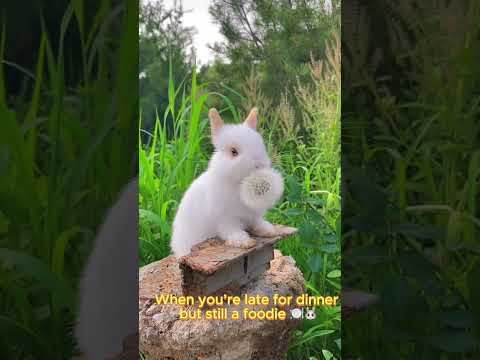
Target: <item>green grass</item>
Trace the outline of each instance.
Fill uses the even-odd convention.
[[[92,21],[84,19],[82,2],[72,1],[66,9],[58,35],[60,47],[57,51],[53,49],[46,31],[42,32],[35,74],[31,83],[29,98],[15,99],[18,108],[8,104],[6,98],[9,90],[4,82],[3,71],[18,71],[19,67],[11,68],[13,59],[4,59],[5,33],[3,29],[0,50],[0,117],[2,124],[0,135],[0,197],[2,205],[0,213],[0,344],[3,359],[69,359],[75,351],[72,329],[77,303],[77,284],[94,236],[105,212],[115,199],[121,188],[134,174],[134,160],[132,152],[135,142],[135,132],[138,107],[137,98],[130,95],[131,90],[136,88],[137,79],[126,70],[135,68],[138,61],[132,49],[138,48],[137,21],[137,9],[131,1],[121,13],[107,1],[99,1],[97,15]],[[81,67],[73,69],[65,62],[64,47],[67,32],[77,28],[80,34]],[[123,30],[120,38],[112,39],[111,14],[116,14]],[[65,74],[70,71],[80,71],[83,75],[80,84],[66,84]],[[112,54],[120,63],[111,67]]]
[[[319,82],[327,82],[336,65],[330,64],[328,76],[315,73],[312,86],[303,88],[299,94],[305,102],[303,113],[306,132],[304,137],[294,130],[285,133],[276,116],[265,118],[260,108],[261,133],[272,156],[274,166],[284,174],[286,181],[285,197],[267,216],[270,221],[298,227],[299,234],[283,241],[278,247],[286,255],[291,255],[303,273],[308,293],[316,295],[337,295],[340,290],[340,126],[339,88],[336,83],[330,84],[329,93],[317,94]],[[207,117],[208,103],[212,97],[220,97],[223,101],[222,117],[236,123],[240,122],[239,112],[232,105],[231,94],[224,95],[207,91],[209,84],[197,84],[194,69],[190,87],[174,84],[170,75],[169,92],[170,106],[166,109],[159,109],[153,132],[147,133],[140,124],[139,149],[140,171],[139,175],[140,239],[140,266],[164,258],[170,254],[171,225],[178,205],[184,192],[192,181],[205,169],[212,150],[210,143]],[[289,349],[289,359],[323,359],[340,358],[340,306],[330,308],[317,308],[317,319],[313,321],[305,320],[296,332]],[[334,114],[327,118],[325,113]],[[173,106],[179,102],[178,109]],[[183,90],[189,88],[189,94]]]

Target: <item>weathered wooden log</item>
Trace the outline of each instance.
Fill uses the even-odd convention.
[[[191,253],[179,259],[180,268],[182,272],[182,286],[183,294],[195,296],[212,294],[219,291],[238,288],[257,278],[267,270],[273,257],[273,248],[276,243],[283,238],[296,232],[296,229],[275,224],[275,229],[278,236],[268,238],[264,237],[255,237],[257,245],[248,249],[227,246],[224,241],[217,239],[210,239],[199,244],[192,249]]]

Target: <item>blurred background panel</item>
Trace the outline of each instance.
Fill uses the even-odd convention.
[[[479,182],[480,168],[480,73],[478,65],[480,57],[480,5],[478,1],[378,1],[344,0],[342,4],[342,169],[343,177],[342,200],[342,286],[357,291],[347,317],[342,323],[343,356],[347,359],[474,359],[480,356],[480,240]]]
[[[73,333],[79,302],[79,284],[95,238],[108,210],[118,198],[121,191],[137,173],[138,70],[138,2],[134,1],[5,1],[0,4],[0,223],[0,358],[5,359],[69,359],[79,351]],[[136,283],[132,287],[132,297],[137,298]],[[130,255],[136,262],[135,251]],[[136,224],[136,216],[131,219]]]

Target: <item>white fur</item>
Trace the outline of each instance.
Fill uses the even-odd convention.
[[[122,341],[128,336],[137,332],[138,328],[138,239],[137,235],[138,213],[138,180],[134,180],[126,188],[110,211],[94,243],[94,248],[91,254],[81,282],[80,295],[80,304],[75,333],[80,350],[88,360],[96,360],[109,358],[122,352]]]
[[[271,168],[271,162],[260,134],[251,127],[256,124],[256,110],[254,109],[245,123],[238,125],[224,125],[216,111],[210,113],[212,128],[212,139],[215,149],[207,170],[194,181],[185,193],[177,211],[173,226],[171,245],[173,252],[177,258],[188,254],[193,246],[209,238],[217,236],[234,246],[243,246],[251,239],[245,230],[254,229],[262,233],[273,233],[273,225],[263,219],[266,209],[258,210],[252,209],[246,206],[240,197],[240,185],[243,179],[259,168]],[[238,156],[232,158],[231,149],[233,145],[238,151]]]

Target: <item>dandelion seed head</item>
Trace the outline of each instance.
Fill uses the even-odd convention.
[[[283,179],[279,173],[273,169],[268,168],[266,169],[261,169],[253,172],[242,181],[240,191],[242,201],[250,208],[258,210],[266,210],[270,208],[279,200],[283,193]]]

